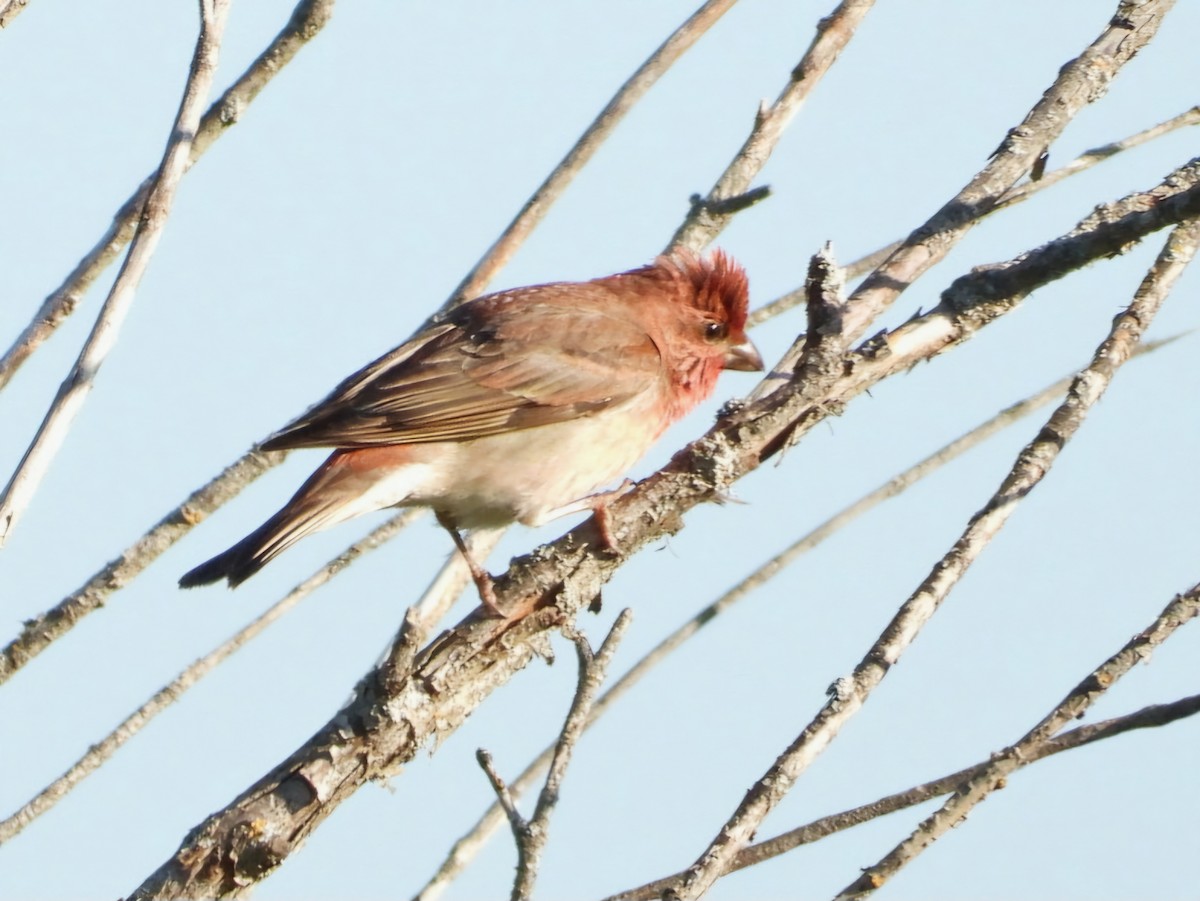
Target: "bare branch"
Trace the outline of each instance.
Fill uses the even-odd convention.
[[[137,230],[124,263],[73,368],[61,386],[37,434],[0,497],[0,548],[4,545],[36,491],[94,383],[94,379],[115,344],[121,326],[135,296],[137,286],[152,257],[168,218],[178,184],[186,170],[190,148],[215,74],[229,0],[200,0],[201,26],[184,93],[160,167],[149,192]]]
[[[995,207],[983,214],[984,216],[1018,204],[1073,175],[1083,172],[1125,151],[1142,145],[1156,138],[1181,128],[1200,124],[1200,107],[1193,107],[1183,113],[1127,137],[1087,151],[1068,163],[1046,174],[1039,181],[1031,181],[1013,188]],[[748,317],[748,326],[756,327],[804,302],[805,290],[802,286],[753,310]],[[854,281],[877,267],[903,244],[898,240],[844,266],[846,281]]]
[[[74,311],[90,287],[130,240],[156,175],[152,173],[120,208],[100,241],[85,255],[60,286],[46,298],[30,323],[0,360],[0,390],[8,383],[21,365]],[[331,18],[335,0],[300,0],[284,28],[246,71],[205,113],[192,141],[185,171],[230,127],[238,122],[242,113],[263,88]],[[24,7],[26,0],[11,0],[7,9],[0,12],[1,17],[12,11],[12,17]],[[0,27],[7,23],[0,18]]]
[[[1200,584],[1171,601],[1151,626],[1132,638],[1123,648],[1095,670],[1070,692],[1063,701],[1022,739],[995,755],[966,782],[956,786],[954,793],[939,810],[924,821],[912,835],[840,893],[838,899],[852,899],[869,895],[948,830],[962,821],[971,809],[993,791],[1004,787],[1006,778],[1014,771],[1028,764],[1038,748],[1067,723],[1083,714],[1105,691],[1173,634],[1175,630],[1200,614]]]
[[[997,531],[1015,507],[1043,477],[1125,361],[1192,258],[1200,241],[1200,219],[1176,227],[1146,276],[1128,309],[1115,318],[1109,337],[1099,346],[1090,365],[1075,379],[1065,401],[1055,411],[1034,441],[1023,451],[1008,478],[984,510],[978,513],[951,553],[944,558],[925,583],[928,598],[919,598],[926,609],[914,611],[912,624],[893,622],[897,643],[907,643],[944,597],[946,590]],[[999,756],[985,776],[971,781],[888,855],[845,889],[838,898],[856,898],[870,894],[965,816],[972,807],[987,796],[1015,766],[1012,759],[1021,757],[1022,749],[1050,737],[1074,717],[1081,715],[1098,695],[1136,663],[1144,649],[1162,642],[1175,627],[1200,612],[1200,585],[1172,601],[1156,623],[1086,680],[1027,736]],[[900,654],[896,652],[877,655],[869,664],[879,680]]]
[[[522,846],[523,833],[525,828],[525,823],[516,806],[513,798],[502,778],[495,769],[494,761],[489,751],[480,747],[476,752],[476,760],[486,775],[497,797],[498,801],[508,817],[513,834],[518,847]]]
[[[1018,126],[1009,131],[986,165],[961,191],[905,239],[902,245],[852,294],[848,304],[846,329],[851,339],[861,336],[880,313],[887,309],[904,290],[945,255],[983,215],[995,207],[1052,144],[1078,111],[1101,97],[1123,66],[1154,37],[1165,13],[1174,5],[1174,0],[1120,0],[1116,12],[1103,31],[1079,57],[1063,66],[1057,78]]]
[[[761,170],[781,138],[784,130],[853,36],[859,24],[874,4],[874,0],[842,0],[831,14],[818,22],[816,35],[775,102],[769,105],[764,101],[757,113],[752,130],[739,151],[704,199],[693,202],[689,213],[670,241],[667,247],[683,246],[696,251],[712,242],[728,223],[733,214],[744,207],[729,208],[725,202],[743,196],[756,196],[750,190],[750,182]]]
[[[547,177],[496,241],[463,279],[447,302],[448,306],[479,295],[516,251],[577,174],[616,127],[624,116],[661,76],[734,4],[737,0],[708,0],[677,29],[634,73],[622,86],[563,159]]]
[[[518,835],[518,866],[511,901],[526,901],[531,898],[543,850],[548,839],[550,817],[558,801],[562,783],[574,749],[591,720],[594,701],[612,658],[632,619],[632,611],[625,609],[616,620],[598,653],[594,654],[585,636],[566,623],[560,629],[575,645],[578,658],[578,684],[572,704],[555,747],[548,775],[537,800],[534,813]]]
[[[252,450],[231,465],[208,483],[195,491],[116,558],[93,575],[81,588],[38,616],[26,621],[20,634],[0,650],[0,685],[57,639],[63,636],[87,615],[101,608],[111,594],[126,585],[179,539],[242,489],[284,458],[284,452],[265,453]]]
[[[157,692],[99,742],[91,745],[86,753],[62,775],[6,819],[0,821],[0,845],[11,839],[38,817],[50,809],[79,783],[114,755],[119,748],[217,666],[293,608],[302,600],[364,554],[379,547],[419,516],[422,511],[409,509],[394,516],[336,557],[223,643],[187,667],[173,680]]]
[[[979,778],[992,763],[991,757],[972,766],[852,810],[830,816],[747,847],[738,857],[733,869],[741,869],[836,832],[896,811],[914,806],[955,790],[965,782]],[[1150,705],[1132,713],[1076,728],[1034,746],[1020,759],[1023,766],[1050,756],[1117,736],[1137,729],[1161,727],[1200,712],[1200,695],[1193,695],[1168,704]],[[648,897],[660,897],[656,892]]]
[[[730,868],[731,872],[749,867],[834,834],[898,811],[909,808],[954,791],[965,782],[979,777],[993,763],[991,758],[971,766],[858,807],[824,817],[776,836],[748,846],[739,853]],[[1200,713],[1200,695],[1192,695],[1167,704],[1151,705],[1125,715],[1076,728],[1034,746],[1019,761],[1024,766],[1053,755],[1117,736],[1138,729],[1160,727]],[[683,876],[681,872],[608,897],[602,901],[656,901]]]
[[[579,612],[631,553],[682,527],[682,515],[697,504],[719,497],[727,486],[771,457],[794,432],[808,430],[844,402],[916,361],[909,323],[847,356],[844,376],[822,397],[814,399],[792,383],[723,419],[703,437],[676,454],[669,465],[609,505],[609,524],[621,553],[603,547],[593,521],[585,522],[553,543],[515,560],[496,584],[497,599],[514,620],[485,619],[477,611],[417,655],[411,677],[381,684],[379,672],[364,677],[351,701],[310,740],[230,804],[197,827],[174,855],[138,889],[136,897],[213,897],[261,878],[277,865],[345,798],[367,780],[386,777],[409,760],[425,742],[453,731],[478,704],[529,662],[548,628]],[[1169,188],[1152,210],[1092,223],[1075,238],[1102,256],[1114,248],[1095,234],[1120,239],[1116,249],[1143,234],[1200,212],[1199,168],[1184,167],[1169,178]],[[948,325],[938,325],[940,338],[921,347],[927,357],[968,339],[974,330],[956,326],[957,318],[943,313]],[[1037,271],[1047,281],[1065,274],[1065,254]],[[368,723],[370,727],[346,733],[344,722]],[[238,824],[257,823],[251,832]]]
[[[24,11],[30,0],[0,0],[0,29],[7,27]]]
[[[1075,435],[1091,407],[1100,399],[1116,371],[1131,352],[1193,254],[1200,227],[1194,224],[1177,229],[1126,312],[1117,318],[1108,339],[1098,349],[1091,364],[1073,380],[1067,396],[1032,443],[1025,448],[996,493],[972,519],[952,549],[939,560],[916,592],[908,599],[851,675],[838,681],[838,689],[816,717],[756,783],[715,838],[674,889],[680,899],[699,898],[727,871],[739,851],[748,844],[763,820],[862,705],[1021,502],[1049,472],[1065,444]],[[859,881],[856,890],[869,883]]]

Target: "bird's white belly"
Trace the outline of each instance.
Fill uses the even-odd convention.
[[[632,467],[659,435],[663,426],[637,409],[609,410],[600,415],[513,432],[467,442],[415,446],[429,466],[427,481],[408,498],[410,504],[428,505],[447,512],[464,528],[500,525],[516,520],[532,526],[552,517],[554,511],[615,481]]]

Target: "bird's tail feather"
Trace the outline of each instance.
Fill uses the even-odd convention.
[[[406,463],[404,448],[384,448],[335,452],[306,481],[287,504],[255,531],[227,550],[186,573],[178,584],[186,589],[227,579],[230,587],[236,587],[301,538],[368,512],[396,504],[405,498],[404,485],[392,485],[384,492],[373,491],[381,479]]]
[[[274,558],[300,539],[333,523],[336,519],[337,505],[325,503],[297,504],[293,501],[265,522],[262,526],[228,549],[189,571],[178,581],[181,588],[189,588],[213,583],[225,578],[232,589],[253,575]]]

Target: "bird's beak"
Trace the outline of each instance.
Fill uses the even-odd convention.
[[[749,339],[745,337],[743,341],[728,348],[724,358],[724,369],[755,372],[764,370],[764,363],[758,350]]]

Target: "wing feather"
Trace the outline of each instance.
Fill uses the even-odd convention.
[[[664,378],[658,349],[644,329],[603,286],[586,283],[547,285],[485,297],[460,306],[445,318],[343,381],[328,397],[262,444],[265,450],[310,447],[358,447],[442,441],[464,441],[591,415],[652,388]]]

